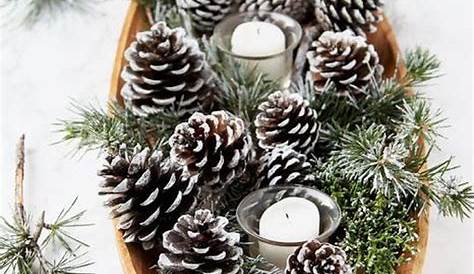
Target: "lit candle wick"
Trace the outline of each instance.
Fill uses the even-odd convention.
[[[289,219],[289,217],[288,213],[285,213],[287,219]]]

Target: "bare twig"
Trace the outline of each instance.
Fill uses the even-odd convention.
[[[15,194],[16,214],[19,221],[24,225],[26,217],[25,218],[24,204],[23,191],[24,173],[25,151],[24,146],[25,136],[26,135],[22,134],[17,145],[17,157],[15,177]]]

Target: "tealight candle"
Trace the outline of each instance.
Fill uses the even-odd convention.
[[[249,59],[243,59],[245,63],[250,69],[254,69],[266,75],[269,79],[277,81],[283,81],[288,76],[288,72],[291,68],[291,60],[287,60],[285,53],[286,47],[286,37],[282,30],[274,24],[266,22],[256,21],[241,23],[235,29],[232,35],[231,42],[231,50],[233,54],[244,57],[249,57]]]
[[[273,241],[288,243],[303,242],[315,238],[319,235],[320,223],[320,215],[318,207],[312,202],[304,198],[296,197],[288,197],[274,204],[264,211],[260,219],[259,228],[259,235],[264,238]],[[288,256],[295,251],[298,246],[276,246],[260,241],[259,244],[259,251],[262,256],[270,262],[283,269],[285,267]]]

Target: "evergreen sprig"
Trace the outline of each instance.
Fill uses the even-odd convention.
[[[474,192],[469,182],[465,182],[461,183],[456,177],[451,177],[447,178],[441,177],[432,182],[433,186],[431,186],[433,198],[432,199],[443,216],[449,216],[458,218],[462,220],[469,217],[474,207],[473,206],[472,201],[474,201]]]
[[[394,139],[386,133],[386,127],[373,125],[367,128],[358,128],[353,132],[349,132],[343,136],[340,145],[340,149],[335,151],[329,161],[340,168],[343,174],[350,180],[360,182],[371,187],[373,191],[381,193],[387,197],[394,196],[399,200],[403,197],[416,192],[418,179],[416,175],[409,170],[405,169],[405,162],[409,155],[409,151],[400,139]]]
[[[442,117],[440,109],[432,113],[431,106],[426,99],[418,97],[407,98],[399,108],[401,112],[401,118],[396,121],[396,126],[399,130],[398,134],[400,134],[408,141],[412,143],[408,145],[415,145],[419,140],[423,140],[427,146],[436,145],[437,138],[444,137],[439,133],[440,129],[447,127],[443,123],[447,120]]]
[[[407,68],[407,72],[406,79],[404,79],[405,84],[414,87],[421,85],[433,79],[440,77],[439,68],[440,70],[441,63],[436,55],[432,54],[428,49],[424,49],[420,47],[414,48],[416,49],[408,50],[405,54],[405,63]]]
[[[122,144],[126,144],[128,148],[133,148],[137,144],[144,146],[153,146],[162,140],[166,140],[172,133],[175,127],[181,120],[177,113],[171,112],[164,112],[146,117],[137,117],[129,110],[117,104],[110,104],[108,110],[92,105],[82,105],[76,102],[72,102],[72,111],[77,118],[70,120],[62,120],[56,123],[57,131],[62,134],[62,138],[59,142],[64,142],[76,140],[76,147],[77,151],[98,149],[109,150],[118,150]],[[150,142],[153,138],[156,142]]]
[[[95,4],[99,2],[95,0],[44,0],[5,0],[0,3],[1,13],[4,20],[3,24],[11,25],[13,23],[30,28],[43,20],[51,20],[63,14],[67,11],[73,11],[77,13],[84,13],[92,11],[94,3]]]
[[[23,211],[24,216],[14,216],[12,221],[7,221],[4,217],[1,218],[2,224],[0,227],[0,269],[7,273],[9,272],[22,274],[39,273],[55,274],[66,273],[86,273],[81,271],[93,263],[85,258],[87,253],[81,251],[85,247],[89,247],[85,243],[73,236],[70,231],[71,229],[91,225],[82,223],[81,224],[80,220],[84,212],[80,212],[76,214],[70,214],[77,200],[75,200],[68,208],[62,210],[54,222],[49,224],[44,221],[44,211],[36,223],[32,223],[32,218]],[[45,256],[45,251],[53,246],[57,246],[57,242],[63,251],[62,255],[57,258],[49,258]]]

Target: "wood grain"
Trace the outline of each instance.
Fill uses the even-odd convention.
[[[147,19],[145,10],[141,7],[135,1],[131,1],[117,48],[109,96],[109,100],[123,104],[123,100],[120,95],[120,89],[124,83],[120,76],[121,71],[126,64],[124,57],[124,53],[126,49],[135,38],[137,32],[148,29],[150,26]],[[390,77],[394,75],[400,80],[406,72],[406,68],[401,60],[400,51],[395,34],[388,20],[385,20],[380,24],[377,32],[368,36],[369,42],[373,44],[379,54],[380,60],[384,67],[384,77]],[[148,274],[157,272],[149,268],[157,263],[152,258],[157,256],[143,252],[139,246],[135,244],[125,244],[122,239],[122,232],[115,230],[118,250],[121,258],[124,273],[129,274]],[[429,216],[423,215],[419,217],[417,225],[420,240],[416,243],[419,251],[415,257],[411,258],[410,262],[396,269],[398,274],[421,274],[426,255],[429,227]]]

